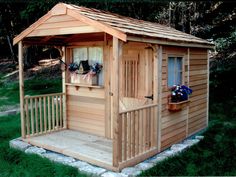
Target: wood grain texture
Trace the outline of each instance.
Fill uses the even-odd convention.
[[[21,134],[22,138],[25,138],[26,134],[25,123],[24,106],[24,79],[23,62],[23,46],[21,40],[18,45],[18,55],[19,71],[19,81],[20,97],[20,101],[21,117]]]

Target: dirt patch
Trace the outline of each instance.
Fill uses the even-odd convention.
[[[51,63],[49,58],[48,60],[47,58],[48,63],[43,65],[44,66],[36,65],[31,68],[24,71],[24,78],[25,80],[35,77],[43,79],[52,79],[61,78],[62,73],[60,67],[60,63],[58,60],[52,59]],[[18,66],[7,59],[0,59],[0,73],[4,75],[6,75],[1,78],[6,82],[13,81],[18,81],[19,77],[18,68]]]

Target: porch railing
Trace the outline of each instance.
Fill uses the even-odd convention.
[[[152,104],[148,105],[123,111],[119,113],[118,134],[119,153],[118,158],[119,163],[121,163],[130,160],[135,160],[135,157],[137,157],[141,156],[146,153],[155,148],[156,150],[157,138],[157,104]]]
[[[65,127],[65,120],[63,116],[63,101],[65,94],[63,93],[57,93],[53,94],[49,94],[34,96],[25,96],[24,99],[24,112],[25,126],[24,126],[26,134],[26,137],[39,135],[40,134],[46,133],[62,129]]]

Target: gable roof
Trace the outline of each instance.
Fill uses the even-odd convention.
[[[26,37],[41,24],[52,16],[63,15],[61,14],[66,14],[76,19],[107,33],[120,39],[121,40],[126,41],[128,36],[137,36],[168,40],[173,41],[177,41],[189,43],[195,43],[204,45],[208,46],[212,46],[213,44],[205,40],[183,32],[177,30],[173,28],[162,25],[155,23],[135,19],[104,11],[91,8],[82,7],[70,4],[58,3],[45,15],[20,34],[14,38],[13,43],[15,44],[22,40],[22,39]]]

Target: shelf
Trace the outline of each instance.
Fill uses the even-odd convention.
[[[87,85],[83,84],[71,83],[65,83],[65,85],[78,87],[82,87],[91,88],[92,89],[93,88],[100,89],[104,88],[104,86],[94,85]]]

